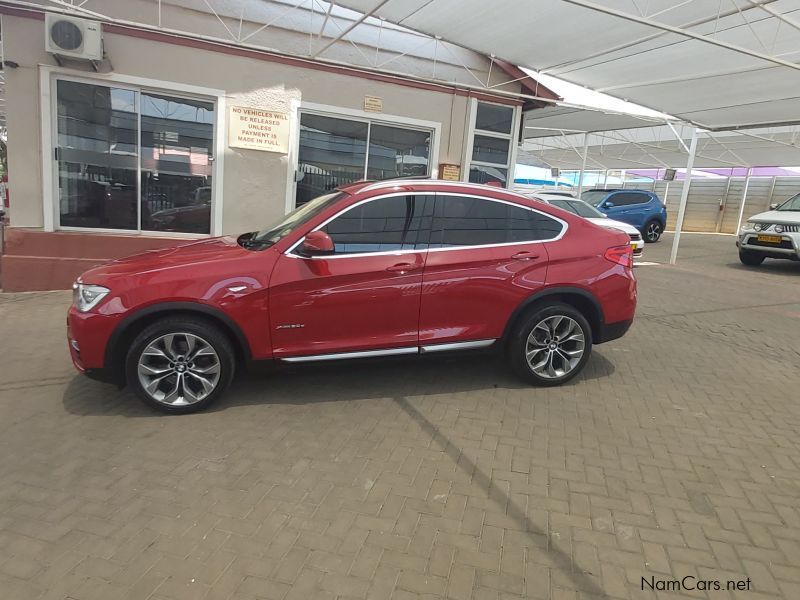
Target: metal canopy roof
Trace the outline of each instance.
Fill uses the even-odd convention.
[[[585,143],[587,169],[623,169],[639,167],[664,168],[686,168],[692,127],[686,125],[660,126],[592,133],[586,134],[566,134],[528,139],[523,146],[526,152],[545,164],[562,169],[576,169],[581,167]],[[724,168],[787,165],[800,165],[800,127],[777,127],[741,131],[699,132],[695,161],[696,168],[720,167]]]
[[[341,0],[339,4],[529,68],[673,115],[705,129],[727,129],[785,124],[800,122],[800,0],[581,0],[539,0],[534,3],[515,0]]]

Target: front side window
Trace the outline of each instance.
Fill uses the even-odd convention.
[[[336,254],[356,254],[419,249],[427,248],[427,236],[433,204],[433,197],[421,195],[404,195],[371,200],[349,209],[322,228],[333,240]]]
[[[211,232],[212,167],[214,141],[215,104],[209,101],[184,99],[168,95],[58,79],[56,83],[56,156],[58,165],[59,225],[65,227],[160,231],[206,234]]]
[[[444,248],[451,247],[491,245],[552,239],[558,236],[562,228],[560,222],[536,211],[506,203],[477,197],[438,195],[431,228],[431,237],[430,246]]]
[[[602,190],[590,190],[582,193],[580,199],[589,204],[593,206],[598,207],[602,204],[609,195],[609,192]]]

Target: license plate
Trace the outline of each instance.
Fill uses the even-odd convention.
[[[756,237],[759,242],[763,242],[776,244],[780,244],[782,240],[781,236],[769,235],[763,235],[761,234]]]

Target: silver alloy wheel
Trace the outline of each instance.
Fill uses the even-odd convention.
[[[531,370],[537,375],[545,379],[555,379],[563,377],[572,371],[578,364],[583,356],[585,349],[585,339],[583,331],[579,324],[572,318],[562,315],[555,315],[542,319],[531,331],[525,344],[526,360]]]
[[[656,222],[651,222],[647,227],[645,234],[646,239],[651,242],[656,241],[660,237],[661,231],[661,227],[660,223]]]
[[[207,341],[196,335],[184,332],[177,332],[164,335],[153,340],[144,350],[140,356],[137,367],[140,384],[147,394],[155,401],[170,406],[184,406],[194,404],[206,398],[217,386],[220,380],[221,364],[216,351]]]

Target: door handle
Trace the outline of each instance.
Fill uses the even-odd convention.
[[[532,251],[521,251],[511,256],[511,258],[517,260],[531,260],[539,258],[539,253]]]
[[[412,263],[399,263],[394,265],[393,265],[386,268],[386,271],[391,272],[398,272],[402,274],[415,270],[418,270],[420,267]]]

